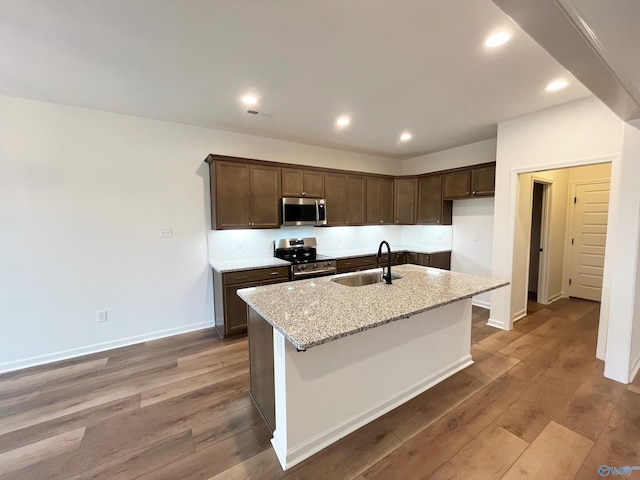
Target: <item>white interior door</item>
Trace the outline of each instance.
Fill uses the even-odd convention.
[[[575,190],[571,230],[571,257],[568,292],[570,296],[599,301],[601,299],[607,222],[609,198],[609,182],[582,184],[576,185]]]

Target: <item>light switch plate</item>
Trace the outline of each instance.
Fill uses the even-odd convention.
[[[160,238],[171,238],[172,236],[172,228],[168,227],[164,228],[161,228],[160,231]]]

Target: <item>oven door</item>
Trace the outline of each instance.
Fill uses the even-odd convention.
[[[305,271],[292,273],[291,280],[302,280],[336,274],[336,268],[328,268],[326,269],[322,269],[311,271]]]

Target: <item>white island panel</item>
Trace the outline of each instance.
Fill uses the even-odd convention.
[[[398,406],[473,363],[470,356],[471,299],[464,299],[387,324],[317,346],[304,352],[298,351],[281,333],[274,329],[274,356],[276,427],[272,442],[283,469],[289,468],[378,417]]]

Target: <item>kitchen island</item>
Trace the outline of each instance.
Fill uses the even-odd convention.
[[[381,269],[240,290],[238,294],[249,306],[249,338],[251,377],[251,396],[273,432],[272,443],[283,469],[291,467],[353,431],[398,406],[473,363],[470,353],[471,313],[471,297],[508,284],[504,281],[412,265],[393,267],[393,273],[403,276],[389,285],[382,283],[353,287],[340,284],[333,280],[381,271]]]

